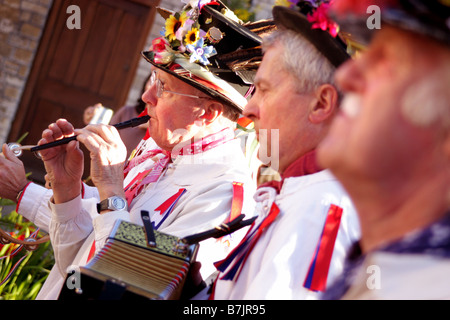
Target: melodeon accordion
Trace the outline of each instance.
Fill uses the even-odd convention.
[[[67,285],[68,277],[59,297],[60,300],[119,299],[137,299],[168,300],[179,299],[191,264],[195,259],[199,247],[198,243],[190,244],[177,237],[153,230],[151,230],[154,241],[154,245],[149,245],[147,230],[143,226],[120,220],[119,219],[104,246],[90,261],[87,265],[79,268],[79,287],[70,290]]]

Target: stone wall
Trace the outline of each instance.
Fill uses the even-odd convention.
[[[53,0],[0,0],[0,143],[6,142],[7,137],[17,109],[24,88],[26,83],[47,17],[49,9]]]

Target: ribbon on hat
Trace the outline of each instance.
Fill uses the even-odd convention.
[[[180,65],[185,71],[184,73],[182,69],[175,69],[174,71],[178,73],[191,78],[216,91],[232,100],[235,103],[243,109],[247,103],[247,99],[243,96],[227,82],[221,79],[205,68],[198,64],[191,63],[185,58],[181,57],[179,58],[175,58],[174,63]],[[197,78],[192,77],[196,76]]]

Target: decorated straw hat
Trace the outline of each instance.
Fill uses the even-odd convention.
[[[389,25],[429,37],[450,46],[450,0],[335,0],[330,11],[344,29],[352,33],[359,41],[367,43],[378,28],[383,28],[384,25]],[[375,23],[369,19],[380,19],[380,26],[371,26]]]
[[[300,34],[316,47],[336,68],[350,58],[348,47],[348,43],[341,32],[338,25],[328,16],[328,12],[330,1],[318,0],[280,0],[275,3],[277,4],[272,10],[275,23],[281,29],[287,29],[292,30]]]
[[[261,43],[262,41],[261,34],[268,32],[275,27],[272,21],[263,21],[245,24],[228,8],[220,1],[191,0],[180,12],[172,12],[158,7],[158,11],[165,19],[165,27],[160,36],[153,40],[150,50],[141,53],[145,59],[157,68],[165,71],[183,81],[204,92],[210,96],[241,112],[246,105],[256,71],[262,59]]]

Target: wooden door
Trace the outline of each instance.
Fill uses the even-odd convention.
[[[66,118],[78,128],[83,127],[82,117],[85,107],[100,102],[116,111],[125,103],[145,42],[154,19],[155,9],[160,0],[58,0],[53,3],[29,79],[11,129],[8,141],[15,141],[26,132],[28,135],[22,144],[37,144],[43,130],[51,123],[60,118]],[[27,172],[32,172],[31,179],[44,184],[44,168],[42,162],[27,151],[21,158],[25,165]],[[80,8],[81,29],[69,29],[65,24],[72,12],[67,13],[68,6],[76,4]],[[90,173],[85,169],[85,177]],[[90,162],[86,161],[86,169]]]

